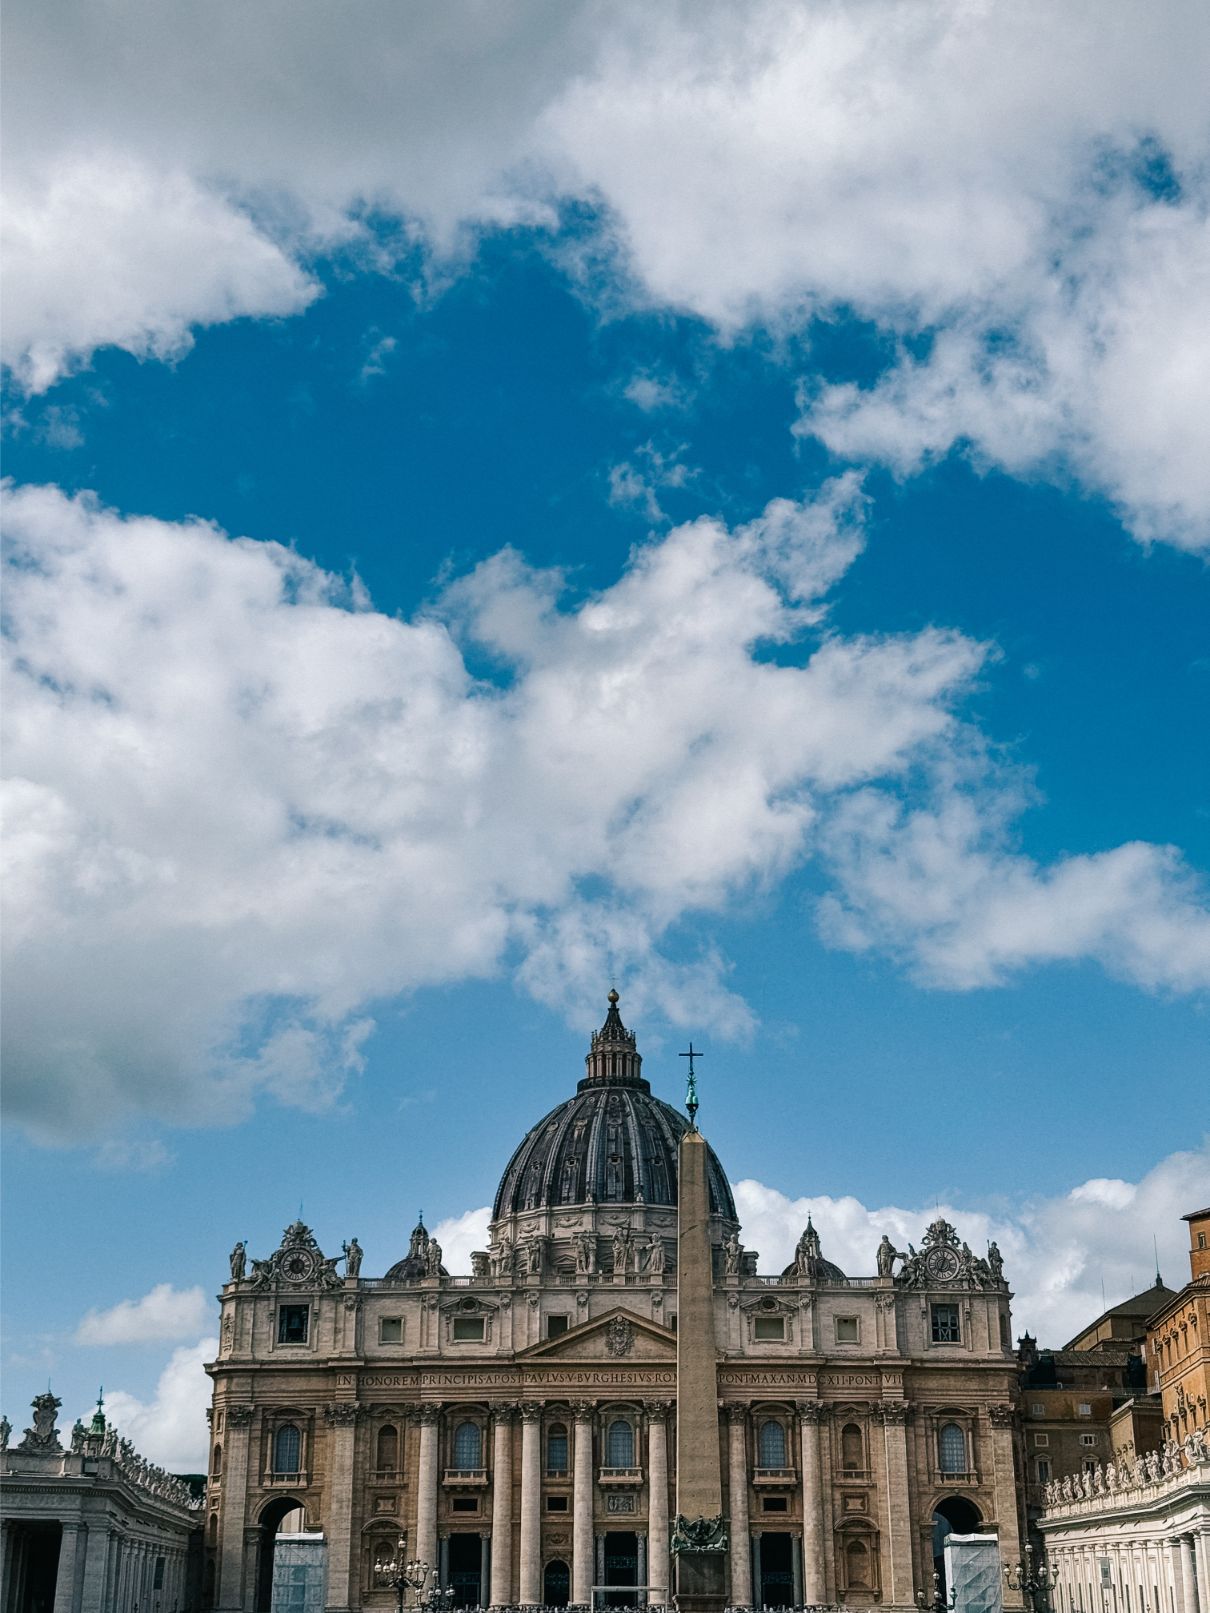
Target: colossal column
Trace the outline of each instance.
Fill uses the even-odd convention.
[[[493,1410],[493,1494],[492,1507],[490,1603],[493,1608],[501,1608],[512,1604],[512,1432],[513,1406],[503,1406]]]
[[[239,1613],[244,1604],[246,1513],[253,1407],[237,1404],[224,1407],[222,1495],[219,1538],[217,1609],[222,1613]],[[128,1573],[134,1544],[128,1543],[124,1571]]]
[[[440,1409],[439,1405],[423,1405],[419,1411],[420,1434],[417,1497],[417,1521],[415,1543],[415,1558],[434,1567],[437,1562],[438,1437]]]
[[[889,1521],[890,1599],[896,1603],[910,1606],[914,1598],[911,1512],[908,1479],[907,1422],[912,1410],[906,1401],[887,1401],[880,1403],[875,1409],[884,1431],[884,1447],[887,1481],[887,1502]],[[1003,1550],[1009,1532],[1002,1520],[1000,1536]],[[1009,1503],[1015,1515],[1015,1503],[1011,1489]],[[1014,1524],[1010,1534],[1015,1545],[1016,1532]]]
[[[541,1435],[542,1405],[530,1403],[521,1406],[522,1434],[519,1599],[522,1605],[536,1605],[541,1603],[540,1495]]]
[[[817,1401],[802,1401],[797,1407],[801,1430],[803,1533],[803,1595],[805,1604],[820,1604],[827,1601],[823,1538],[820,1426],[828,1415],[827,1408]]]
[[[572,1602],[586,1608],[591,1601],[594,1565],[592,1443],[592,1404],[579,1403],[572,1407],[574,1422],[573,1491],[573,1529]]]
[[[649,1489],[648,1554],[648,1582],[654,1587],[649,1600],[662,1604],[667,1604],[669,1581],[669,1518],[668,1485],[667,1418],[670,1407],[668,1401],[649,1401],[646,1406],[649,1419],[648,1442]]]
[[[729,1455],[728,1488],[731,1559],[731,1607],[748,1609],[752,1604],[752,1584],[750,1530],[748,1502],[748,1471],[745,1439],[749,1408],[745,1406],[728,1406],[729,1434]]]
[[[329,1613],[348,1613],[354,1599],[350,1579],[356,1568],[353,1549],[354,1440],[361,1407],[354,1401],[327,1405],[323,1416],[328,1429],[328,1468],[329,1480],[327,1585],[325,1607]]]
[[[679,1148],[678,1219],[678,1266],[676,1535],[672,1546],[677,1555],[677,1604],[682,1613],[720,1613],[726,1598],[727,1529],[723,1515],[718,1412],[717,1358],[708,1176],[708,1148],[694,1122],[697,1104],[692,1072],[690,1076],[690,1129],[683,1134]]]

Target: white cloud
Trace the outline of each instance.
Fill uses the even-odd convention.
[[[208,1469],[208,1438],[205,1413],[211,1399],[211,1386],[203,1365],[217,1355],[219,1342],[216,1336],[176,1349],[157,1382],[154,1398],[148,1403],[121,1389],[107,1392],[106,1409],[110,1423],[147,1459],[177,1473],[205,1473]]]
[[[828,860],[841,889],[823,898],[820,911],[822,933],[831,943],[860,950],[870,946],[897,951],[926,983],[961,989],[997,984],[1027,965],[1094,958],[1110,973],[1149,989],[1187,991],[1210,989],[1210,915],[1204,885],[1173,847],[1133,842],[1091,855],[1074,855],[1043,867],[1011,849],[995,794],[949,789],[936,804],[913,810],[881,790],[860,790],[839,805],[824,834]]]
[[[139,357],[173,358],[191,346],[191,327],[242,317],[296,314],[316,296],[319,287],[239,210],[183,172],[162,172],[131,157],[90,152],[86,157],[62,157],[45,175],[19,171],[7,192],[5,230],[5,334],[0,354],[29,393],[43,391],[102,346],[115,345]]]
[[[487,1248],[488,1228],[491,1212],[491,1206],[483,1206],[442,1220],[432,1230],[432,1235],[442,1247],[442,1263],[452,1274],[465,1274],[471,1271],[471,1252]]]
[[[788,1265],[809,1213],[820,1234],[824,1254],[850,1276],[873,1275],[877,1245],[884,1231],[901,1250],[910,1240],[919,1246],[925,1227],[940,1214],[955,1224],[959,1235],[981,1254],[990,1238],[999,1242],[1013,1298],[1014,1332],[1032,1332],[1044,1347],[1058,1347],[1104,1309],[1147,1287],[1154,1279],[1156,1238],[1162,1274],[1168,1286],[1178,1288],[1188,1279],[1187,1242],[1181,1216],[1204,1202],[1210,1171],[1210,1145],[1167,1156],[1136,1183],[1096,1178],[1055,1196],[1026,1199],[997,1214],[935,1201],[916,1207],[870,1207],[853,1197],[792,1197],[752,1179],[733,1184],[745,1244],[760,1251],[760,1271],[773,1274]]]
[[[995,978],[1028,960],[1089,955],[1142,984],[1187,989],[1198,983],[1201,924],[1175,853],[1136,845],[1042,870],[927,815],[905,834],[893,805],[920,769],[939,776],[975,747],[953,712],[986,662],[986,647],[939,628],[890,637],[844,637],[827,630],[824,599],[862,548],[865,503],[851,473],[802,503],[779,499],[741,528],[700,518],[636,549],[621,577],[590,599],[567,602],[563,580],[506,551],[482,563],[411,621],[375,613],[362,590],[275,544],[228,539],[209,525],[121,517],[51,488],[19,489],[8,498],[7,904],[7,1098],[12,1114],[44,1138],[117,1135],[131,1112],[213,1125],[241,1117],[259,1095],[318,1111],[359,1071],[376,1000],[514,967],[531,993],[582,1023],[608,975],[641,980],[635,1009],[710,1030],[742,1037],[753,1023],[715,951],[668,947],[671,926],[776,884],[821,847],[839,878],[828,933],[843,944],[886,946],[947,985]],[[499,686],[473,680],[463,646],[501,664]]]
[[[168,1283],[160,1283],[138,1300],[124,1300],[105,1310],[90,1310],[79,1322],[75,1336],[76,1344],[92,1346],[108,1346],[178,1339],[195,1335],[205,1324],[211,1306],[200,1287],[178,1290]]]
[[[681,408],[688,402],[686,391],[675,378],[641,370],[633,376],[624,388],[623,395],[644,413],[653,413],[663,410]]]
[[[653,524],[667,519],[658,498],[659,491],[684,489],[696,473],[680,459],[683,447],[664,453],[650,441],[636,449],[633,459],[620,462],[609,469],[609,502],[617,506],[631,506],[637,509]]]
[[[286,0],[207,6],[131,0],[101,16],[81,0],[17,7],[9,19],[8,178],[16,193],[19,282],[50,294],[9,296],[7,331],[27,383],[40,384],[105,341],[149,353],[178,351],[189,323],[303,306],[312,289],[301,263],[326,242],[355,238],[367,212],[403,221],[403,238],[456,257],[481,228],[552,222],[565,199],[598,209],[598,236],[564,261],[590,264],[603,298],[693,312],[728,334],[755,320],[782,330],[843,307],[906,339],[940,333],[931,359],[906,358],[874,391],[811,394],[805,423],[843,452],[884,456],[905,468],[969,439],[984,459],[1045,475],[1061,464],[1116,501],[1141,537],[1204,544],[1210,501],[1198,424],[1208,415],[1206,229],[1210,184],[1202,65],[1210,48],[1210,12],[1175,0],[1138,8],[1000,0],[974,8],[957,0],[808,7],[783,1],[596,7],[525,0],[494,10],[466,0],[439,8],[314,8],[303,31]],[[661,402],[651,379],[631,385],[640,408]]]

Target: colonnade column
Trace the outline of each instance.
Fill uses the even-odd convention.
[[[109,1529],[98,1519],[88,1530],[83,1571],[82,1607],[86,1610],[104,1608],[106,1604],[105,1588],[108,1570],[110,1543]]]
[[[420,1432],[415,1558],[432,1566],[437,1564],[437,1524],[439,1429],[440,1406],[424,1404],[419,1411]]]
[[[356,1426],[362,1410],[355,1401],[326,1405],[323,1415],[327,1429],[328,1516],[327,1541],[327,1585],[325,1607],[331,1613],[346,1613],[352,1606],[354,1597],[351,1579],[357,1567],[353,1551],[352,1528]]]
[[[1183,1534],[1180,1538],[1180,1548],[1184,1605],[1184,1613],[1201,1613],[1198,1594],[1193,1535]]]
[[[729,1507],[731,1586],[731,1605],[739,1609],[752,1606],[752,1578],[746,1440],[747,1406],[728,1406],[727,1411],[729,1427],[728,1503]]]
[[[75,1601],[78,1565],[77,1560],[80,1542],[80,1523],[66,1520],[61,1523],[61,1538],[54,1603],[54,1613],[72,1613]]]
[[[572,1407],[574,1422],[573,1490],[573,1529],[572,1602],[586,1607],[591,1601],[594,1565],[593,1519],[592,1424],[592,1403],[578,1403]]]
[[[237,1404],[223,1407],[223,1468],[218,1554],[216,1607],[223,1613],[238,1613],[244,1606],[245,1555],[247,1522],[246,1515],[253,1407]],[[129,1559],[134,1543],[128,1541],[125,1556]],[[124,1577],[129,1573],[129,1562],[123,1564]]]
[[[541,1428],[542,1406],[536,1403],[528,1403],[521,1406],[522,1430],[522,1461],[521,1484],[519,1598],[521,1605],[535,1605],[541,1603],[541,1556],[540,1539],[541,1517]]]
[[[650,1401],[645,1404],[648,1417],[648,1467],[649,1489],[648,1552],[647,1577],[654,1590],[648,1600],[666,1604],[668,1600],[670,1566],[669,1547],[669,1510],[667,1420],[671,1404],[666,1401]]]
[[[882,1401],[873,1408],[883,1426],[889,1533],[889,1595],[884,1581],[884,1599],[899,1605],[911,1606],[914,1599],[913,1568],[913,1535],[908,1478],[907,1423],[912,1411],[906,1401]],[[1008,1530],[1006,1523],[1001,1523],[1002,1548]],[[1016,1511],[1011,1487],[1008,1493],[1008,1505]],[[1014,1521],[1011,1532],[1015,1552],[1016,1529]],[[1009,1554],[1006,1560],[1016,1561],[1015,1555]],[[929,1575],[926,1571],[924,1583],[929,1583]],[[926,1570],[931,1570],[931,1557]]]
[[[820,1425],[827,1420],[828,1408],[817,1401],[798,1402],[797,1410],[801,1426],[803,1530],[803,1596],[806,1604],[821,1604],[827,1602],[822,1513],[822,1493],[820,1439]]]
[[[512,1603],[512,1423],[515,1409],[511,1406],[503,1406],[493,1410],[493,1487],[490,1603],[493,1608],[502,1608]]]

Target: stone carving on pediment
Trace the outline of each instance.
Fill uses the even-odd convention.
[[[957,1287],[979,1290],[1005,1287],[999,1250],[989,1245],[989,1259],[975,1256],[967,1243],[959,1239],[956,1228],[943,1217],[938,1217],[927,1229],[918,1252],[910,1242],[901,1269],[894,1277],[895,1284],[914,1289]]]
[[[482,1296],[464,1295],[458,1298],[441,1301],[435,1296],[431,1297],[429,1303],[432,1309],[440,1308],[443,1314],[456,1313],[460,1315],[483,1315],[494,1314],[498,1309],[505,1308],[511,1301],[509,1295],[498,1295],[495,1302]]]
[[[254,1288],[263,1288],[284,1285],[296,1288],[335,1288],[343,1286],[343,1279],[335,1270],[339,1257],[327,1258],[320,1248],[311,1229],[299,1220],[285,1228],[280,1246],[268,1260],[253,1260],[250,1282]]]
[[[757,1298],[741,1302],[741,1309],[747,1314],[775,1315],[779,1314],[787,1316],[793,1315],[801,1302],[791,1301],[770,1295],[765,1295]],[[809,1308],[809,1302],[805,1308]]]
[[[627,1317],[615,1316],[609,1323],[606,1330],[606,1347],[609,1354],[616,1357],[624,1356],[630,1354],[634,1348],[635,1332],[633,1325]]]

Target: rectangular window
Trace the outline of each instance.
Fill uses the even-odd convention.
[[[1084,1473],[1091,1474],[1098,1471],[1098,1464],[1095,1458],[1091,1459],[1085,1459],[1082,1464]]]
[[[754,1322],[754,1338],[758,1341],[766,1341],[785,1340],[785,1321],[783,1317],[755,1317]]]
[[[466,1513],[477,1514],[479,1510],[478,1497],[455,1497],[451,1498],[450,1507],[452,1513]]]
[[[1039,1458],[1036,1463],[1037,1481],[1041,1483],[1049,1481],[1051,1474],[1051,1465],[1048,1458]]]
[[[1200,1230],[1197,1235],[1197,1248],[1203,1251],[1206,1247],[1206,1233]]]
[[[1032,1416],[1045,1416],[1045,1405],[1042,1403],[1031,1403],[1030,1410]]]
[[[279,1307],[278,1343],[299,1344],[306,1343],[308,1337],[309,1305],[284,1305]]]
[[[569,1316],[565,1314],[552,1314],[547,1316],[546,1323],[546,1335],[549,1340],[555,1338],[566,1332],[569,1327]]]
[[[1078,1415],[1085,1417],[1091,1416],[1092,1408],[1090,1403],[1078,1403]]]
[[[403,1339],[403,1319],[399,1317],[381,1317],[379,1323],[379,1343],[384,1344],[401,1344]]]
[[[1033,1435],[1033,1443],[1035,1447],[1047,1447],[1049,1444],[1049,1436],[1047,1433],[1035,1432]]]
[[[788,1498],[783,1496],[768,1496],[762,1498],[762,1511],[766,1513],[788,1513]]]
[[[835,1320],[835,1339],[838,1344],[855,1344],[859,1342],[859,1318],[849,1316],[837,1316]]]
[[[550,1513],[566,1513],[569,1509],[569,1498],[565,1495],[549,1495],[546,1500],[546,1510]]]
[[[485,1335],[485,1323],[483,1317],[455,1317],[452,1323],[452,1337],[455,1342],[482,1342]]]
[[[960,1343],[960,1332],[959,1309],[956,1304],[944,1303],[936,1303],[931,1306],[931,1335],[933,1343]]]
[[[1089,1447],[1094,1447],[1097,1443],[1097,1435],[1094,1433],[1084,1433],[1080,1435],[1080,1442],[1082,1446]]]

